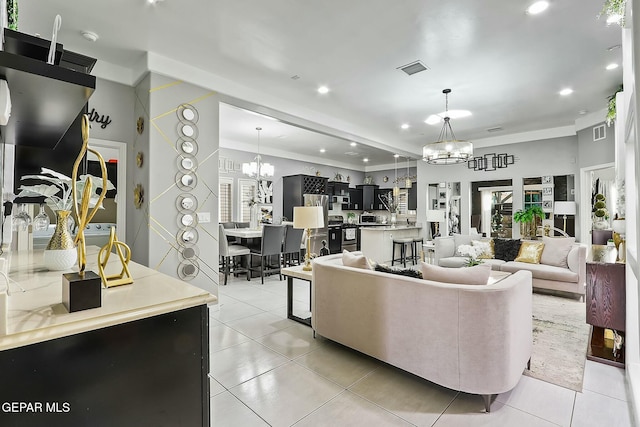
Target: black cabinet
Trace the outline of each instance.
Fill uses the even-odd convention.
[[[407,209],[410,210],[417,210],[417,190],[418,184],[414,182],[412,185],[408,190],[408,198]]]
[[[376,204],[376,197],[375,192],[379,186],[377,185],[357,185],[356,188],[362,190],[362,205],[363,203],[362,210],[372,210],[377,209]]]
[[[350,188],[349,191],[349,203],[347,209],[352,210],[363,210],[363,192],[361,188]],[[344,207],[343,205],[343,209],[345,209]]]
[[[328,178],[308,175],[283,176],[283,215],[288,221],[293,221],[293,206],[304,206],[303,194],[327,194],[327,184]]]
[[[342,240],[342,230],[340,226],[335,227],[329,227],[328,230],[329,250],[330,254],[335,254],[341,252]]]
[[[382,195],[387,195],[391,192],[393,192],[393,189],[388,188],[384,188],[380,189],[380,188],[375,190],[375,193],[374,210],[385,210],[387,209],[383,203],[380,197]]]
[[[334,198],[333,196],[349,196],[349,184],[347,183],[336,181],[327,181],[327,190],[326,194],[329,196],[329,200],[328,205],[329,210],[333,209]],[[349,209],[344,203],[342,206],[343,209]]]

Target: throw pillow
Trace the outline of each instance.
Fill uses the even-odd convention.
[[[544,236],[543,239],[544,247],[540,261],[541,264],[568,268],[567,257],[575,241],[575,237],[566,238],[562,237],[550,237]]]
[[[513,261],[518,255],[521,245],[521,241],[516,239],[494,239],[494,255],[496,259],[507,261]]]
[[[356,268],[368,269],[370,270],[372,269],[365,255],[355,255],[346,250],[343,250],[342,259],[343,265]]]
[[[409,277],[422,279],[423,277],[422,272],[418,270],[414,270],[409,268],[404,269],[391,267],[383,264],[376,264],[374,270],[386,273],[399,275]]]
[[[462,245],[471,245],[471,241],[473,240],[477,240],[481,239],[482,236],[479,234],[469,235],[453,234],[455,247],[456,249],[456,256],[460,256],[457,252],[457,248]]]
[[[483,251],[479,254],[478,259],[494,259],[495,255],[494,242],[492,238],[485,240],[472,240],[472,245],[478,247]]]
[[[422,262],[421,265],[422,274],[424,279],[440,282],[456,284],[477,285],[486,285],[491,273],[491,266],[486,264],[482,264],[471,267],[449,268],[433,265]]]
[[[514,261],[527,263],[538,264],[540,263],[540,259],[545,245],[541,242],[532,242],[526,241],[522,242],[518,255]]]

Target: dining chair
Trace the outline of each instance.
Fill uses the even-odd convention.
[[[234,229],[236,228],[236,224],[233,222],[225,222],[221,223],[225,230],[226,229]],[[226,236],[227,241],[231,243],[234,242],[238,242],[238,240],[236,237],[232,236]]]
[[[298,266],[300,263],[301,244],[303,236],[304,229],[297,229],[292,227],[289,223],[286,227],[283,250],[283,265],[284,267],[293,265],[293,259],[295,258]]]
[[[250,280],[251,273],[249,269],[249,263],[250,249],[244,246],[235,244],[229,244],[223,224],[219,224],[219,246],[220,266],[220,270],[224,272],[224,281],[223,285],[227,285],[228,276],[232,271],[235,275],[243,272],[247,274],[247,280]],[[235,257],[246,256],[246,264],[247,268],[242,267],[238,262]]]
[[[251,255],[260,257],[260,267],[251,265],[250,270],[260,270],[261,282],[264,285],[264,277],[265,273],[269,273],[278,272],[280,280],[282,280],[281,267],[281,260],[285,230],[285,225],[263,225],[260,249],[251,249]],[[273,256],[277,256],[278,258],[277,262],[272,264],[268,264],[268,258]]]

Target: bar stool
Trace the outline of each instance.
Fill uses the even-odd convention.
[[[418,238],[413,238],[412,243],[412,256],[411,258],[414,265],[421,261],[418,249],[422,250],[423,244],[423,238],[421,237],[416,237]]]
[[[405,268],[406,266],[406,258],[407,246],[413,244],[413,238],[399,238],[393,239],[392,256],[392,267],[395,261],[402,262]],[[396,245],[400,245],[400,258],[395,258]],[[413,257],[413,252],[412,255]]]

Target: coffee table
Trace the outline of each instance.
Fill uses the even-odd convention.
[[[298,266],[294,266],[281,269],[281,274],[287,277],[287,317],[290,319],[311,327],[311,317],[304,319],[293,314],[293,279],[298,279],[309,283],[310,303],[310,311],[311,309],[312,287],[312,271],[303,271],[303,265]]]

